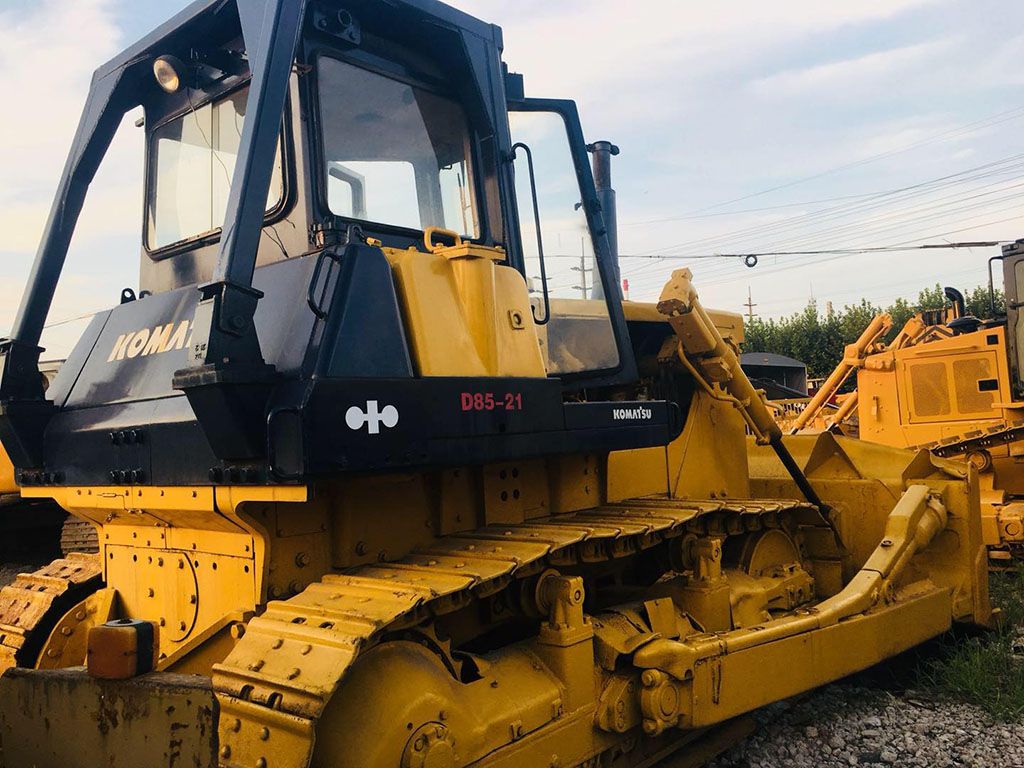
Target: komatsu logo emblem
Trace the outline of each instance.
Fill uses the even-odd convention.
[[[377,400],[368,400],[365,411],[357,406],[352,406],[346,413],[345,421],[348,427],[354,431],[359,431],[366,426],[370,435],[375,435],[381,433],[381,426],[391,429],[398,425],[399,413],[396,407],[387,405],[380,409]]]
[[[653,415],[652,409],[639,407],[633,408],[617,408],[613,410],[613,420],[618,421],[628,420],[631,421],[648,421],[652,419]]]
[[[190,344],[191,321],[185,320],[177,323],[173,322],[166,325],[157,326],[153,329],[145,328],[138,331],[120,335],[115,342],[106,362],[120,361],[129,358],[143,357],[183,349]]]

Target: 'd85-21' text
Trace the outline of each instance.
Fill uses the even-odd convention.
[[[478,411],[521,411],[523,407],[523,398],[521,393],[510,392],[502,393],[478,392],[474,393],[465,392],[461,394],[461,408],[463,412]]]

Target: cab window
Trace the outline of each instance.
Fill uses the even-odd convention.
[[[147,204],[147,245],[150,251],[157,251],[219,230],[223,223],[240,143],[249,89],[243,88],[220,100],[200,106],[156,128],[150,140],[150,186]],[[274,211],[283,204],[285,195],[282,152],[279,145],[273,176],[267,199],[267,212]]]
[[[317,66],[328,207],[336,216],[413,230],[441,227],[471,238],[479,236],[470,155],[470,134],[466,116],[459,104],[438,94],[384,76],[324,55]]]

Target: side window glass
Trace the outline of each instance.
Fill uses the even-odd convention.
[[[594,285],[601,283],[594,259],[593,241],[581,202],[582,198],[564,120],[558,113],[513,111],[509,114],[513,142],[526,144],[533,159],[540,226],[540,238],[544,253],[544,278],[541,268],[529,170],[525,153],[517,153],[515,166],[516,194],[527,277],[536,316],[543,316],[543,291],[546,284],[550,303],[550,320],[541,329],[550,374],[556,374],[612,369],[620,363],[607,303]]]
[[[158,250],[198,236],[214,232],[223,224],[244,123],[248,89],[242,89],[219,101],[204,105],[155,129],[151,139],[152,187],[149,193],[147,233],[149,250]],[[267,201],[267,213],[281,206],[285,194],[283,156],[280,143]]]

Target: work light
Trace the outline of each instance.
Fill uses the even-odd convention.
[[[159,86],[169,94],[177,93],[182,84],[182,78],[185,71],[185,66],[181,60],[173,56],[160,56],[153,62],[153,72]]]

